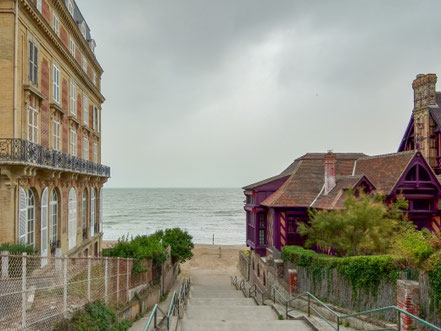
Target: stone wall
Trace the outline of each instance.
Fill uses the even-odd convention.
[[[241,251],[239,251],[239,255],[238,268],[241,274],[246,281],[249,281],[249,257],[246,255]]]

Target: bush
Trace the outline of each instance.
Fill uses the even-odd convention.
[[[136,236],[130,240],[126,237],[120,238],[115,246],[109,249],[103,250],[103,256],[114,257],[131,258],[135,258],[133,270],[138,273],[147,271],[142,263],[142,259],[151,259],[155,265],[161,265],[167,258],[165,249],[171,245],[171,254],[174,262],[183,262],[193,257],[192,250],[194,246],[192,242],[192,236],[186,231],[179,228],[160,230],[153,234],[149,235]]]
[[[408,229],[408,230],[393,237],[390,253],[394,255],[400,256],[406,259],[408,267],[420,267],[426,259],[430,257],[433,252],[430,241],[431,234],[426,230],[420,231],[413,229]]]
[[[133,270],[139,273],[147,271],[142,263],[142,259],[151,259],[155,265],[162,264],[166,259],[166,255],[165,250],[157,234],[146,236],[148,235],[137,236],[129,241],[127,237],[123,237],[119,239],[117,244],[113,247],[104,251],[103,252],[103,256],[113,257],[132,258],[134,259]]]
[[[23,253],[27,253],[29,255],[34,254],[34,249],[32,245],[15,244],[5,243],[0,245],[0,252],[3,251],[7,251],[12,255],[18,255]]]
[[[127,321],[119,323],[115,312],[109,307],[100,302],[96,302],[94,303],[89,303],[85,305],[85,309],[75,312],[70,320],[66,319],[59,322],[54,326],[53,331],[122,331],[128,330],[132,323]]]
[[[192,241],[192,237],[186,230],[182,230],[179,228],[175,228],[171,229],[166,229],[164,232],[162,231],[155,233],[162,238],[163,245],[166,247],[171,245],[171,253],[173,261],[181,263],[192,258],[193,255],[192,250],[195,247]]]

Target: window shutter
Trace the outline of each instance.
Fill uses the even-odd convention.
[[[23,188],[20,187],[19,190],[19,224],[18,228],[19,228],[18,234],[19,238],[19,243],[22,244],[26,244],[27,230],[27,203],[26,194]]]
[[[37,84],[38,84],[38,48],[35,47],[34,50],[34,83]]]
[[[33,54],[34,49],[33,44],[30,40],[29,42],[29,49],[30,53],[29,60],[29,80],[32,81],[33,81],[33,76],[32,76],[34,71],[33,66],[34,55]]]
[[[95,211],[96,207],[95,196],[95,190],[93,187],[91,190],[91,205],[90,203],[91,211],[90,225],[91,231],[91,236],[92,238],[95,234]]]
[[[69,202],[68,223],[68,232],[69,242],[68,244],[69,250],[75,247],[76,246],[77,226],[77,202],[75,190],[76,189],[72,188],[71,189],[69,193]]]
[[[42,195],[41,202],[41,256],[43,257],[47,257],[48,255],[48,190],[49,189],[45,188]],[[41,265],[42,267],[46,265],[47,265],[47,259],[42,259],[41,261]]]
[[[102,226],[103,228],[103,189],[102,187],[100,191],[99,206],[99,227],[101,233],[103,231]]]

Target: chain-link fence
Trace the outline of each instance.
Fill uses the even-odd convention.
[[[10,255],[6,252],[2,252],[0,268],[0,330],[50,330],[57,321],[65,317],[69,317],[71,313],[80,308],[88,302],[99,300],[114,307],[127,303],[133,296],[135,289],[141,286],[148,286],[152,281],[152,263],[148,260],[142,261],[147,271],[139,274],[132,271],[133,259],[94,257],[48,257],[20,255]]]

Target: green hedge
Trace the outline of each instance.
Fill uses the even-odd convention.
[[[15,244],[5,243],[0,245],[0,252],[3,251],[7,251],[12,255],[21,255],[22,253],[26,253],[30,255],[34,253],[34,249],[32,245]]]
[[[305,267],[312,272],[315,278],[323,276],[323,272],[328,272],[333,269],[337,269],[338,273],[349,281],[355,293],[359,289],[364,289],[368,291],[377,291],[381,279],[395,284],[400,275],[403,270],[403,259],[388,255],[359,256],[343,257],[335,257],[323,254],[319,254],[311,250],[305,249],[299,246],[285,246],[282,251],[282,257],[285,261],[289,261],[299,266]]]

